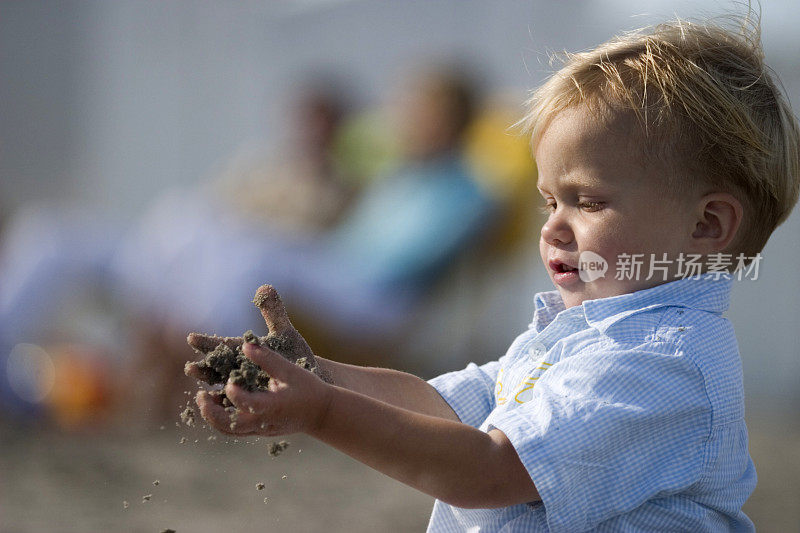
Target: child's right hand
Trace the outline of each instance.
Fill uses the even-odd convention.
[[[221,398],[203,390],[197,393],[196,402],[204,419],[213,427],[223,433],[242,436],[253,435],[274,436],[314,431],[323,420],[329,404],[333,387],[323,381],[319,377],[292,363],[266,347],[245,343],[243,347],[244,354],[271,376],[267,391],[249,392],[228,381],[224,390],[226,396],[238,411],[233,420],[223,405]]]

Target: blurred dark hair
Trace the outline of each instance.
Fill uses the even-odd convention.
[[[424,70],[422,78],[426,87],[437,100],[441,102],[447,111],[451,121],[454,137],[460,138],[475,115],[479,99],[479,92],[477,82],[474,75],[463,66],[449,64],[447,65],[435,65]]]

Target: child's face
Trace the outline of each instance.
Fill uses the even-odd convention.
[[[541,231],[540,250],[542,259],[551,279],[558,289],[567,307],[580,305],[583,301],[628,293],[658,285],[675,277],[677,255],[689,248],[693,225],[691,201],[666,194],[659,183],[666,179],[666,166],[645,161],[637,142],[638,131],[633,121],[616,120],[610,128],[599,122],[583,106],[560,111],[546,128],[536,148],[539,190],[546,202],[549,216]],[[592,280],[584,274],[584,280],[577,269],[580,255],[588,250],[607,260],[608,268],[605,276]],[[644,254],[640,275],[616,280],[619,254]],[[660,260],[665,252],[669,257],[667,280],[659,269],[648,279],[651,253]]]

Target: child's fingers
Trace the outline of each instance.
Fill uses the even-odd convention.
[[[255,414],[260,414],[264,411],[263,397],[263,393],[254,392],[250,392],[230,382],[225,386],[225,395],[236,408],[244,412]]]
[[[268,374],[280,381],[286,381],[293,371],[299,369],[296,365],[272,350],[261,346],[248,343],[244,343],[243,348],[243,354],[255,363]]]
[[[196,397],[196,402],[204,419],[213,427],[220,432],[228,434],[237,434],[230,428],[231,420],[227,411],[206,391],[199,391]]]
[[[223,343],[234,350],[243,343],[242,337],[224,337],[192,332],[187,337],[187,342],[192,348],[201,353],[205,354],[214,350],[219,344]]]
[[[216,389],[212,391],[205,391],[208,395],[209,399],[218,405],[225,407],[224,400],[225,396],[220,389]]]
[[[268,327],[271,334],[279,334],[285,331],[294,329],[290,322],[284,306],[278,293],[272,285],[263,285],[258,288],[254,297],[253,302],[259,309]]]
[[[205,381],[204,376],[201,370],[196,362],[189,361],[185,363],[184,370],[184,374],[192,378]]]
[[[247,411],[238,410],[234,417],[223,407],[221,396],[217,395],[212,395],[205,391],[200,391],[197,396],[196,401],[202,416],[213,428],[223,433],[230,435],[243,436],[256,434],[268,426],[260,420],[257,416]]]
[[[202,367],[196,362],[190,362],[185,363],[184,369],[184,373],[188,376],[195,379],[203,381],[207,383],[212,383],[216,377],[216,373],[213,369],[206,367]]]

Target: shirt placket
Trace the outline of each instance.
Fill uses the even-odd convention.
[[[556,342],[588,327],[581,307],[573,311],[563,312],[541,331],[520,347],[520,362],[509,372],[503,377],[506,381],[505,387],[506,395],[502,398],[498,398],[498,404],[503,405],[507,404],[510,408],[523,403],[527,400],[540,377],[559,360],[548,360],[548,354],[556,356],[550,352]]]
[[[558,315],[543,329],[537,334],[527,343],[521,348],[526,354],[529,361],[536,362],[542,360],[550,351],[556,342],[589,327],[584,314],[582,307],[578,306],[562,312]],[[554,363],[558,361],[550,361],[550,363]]]

